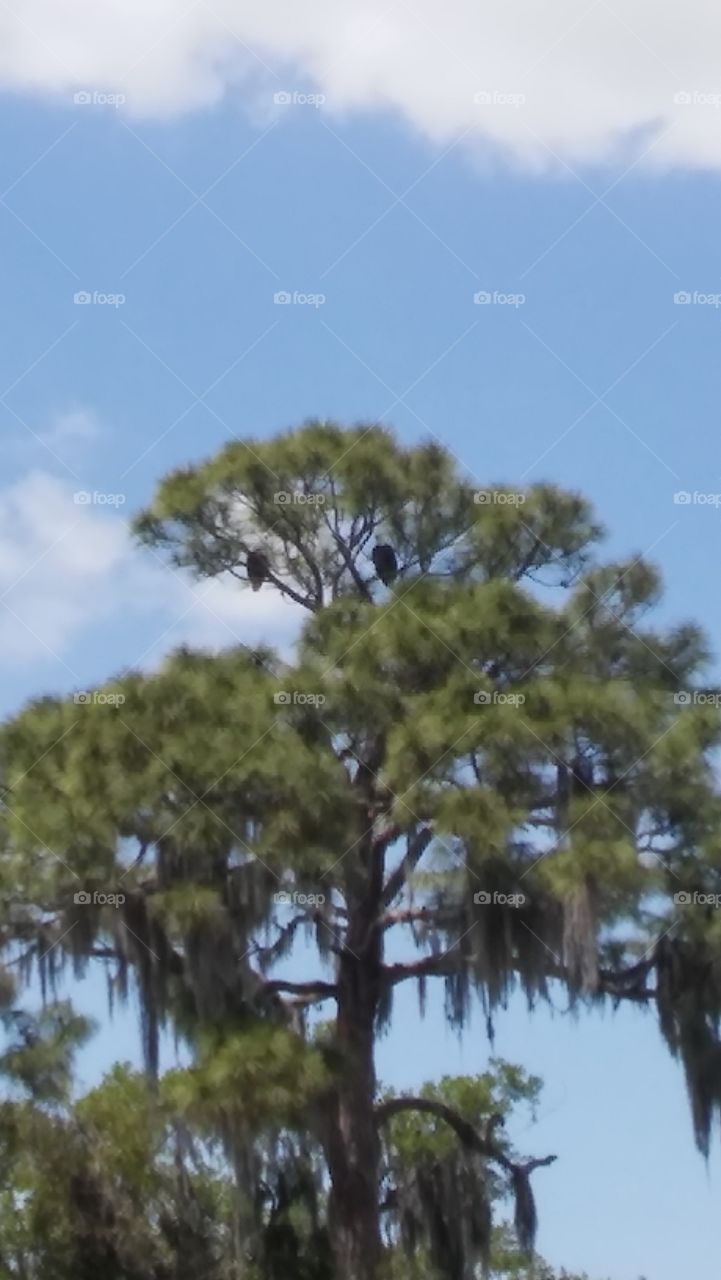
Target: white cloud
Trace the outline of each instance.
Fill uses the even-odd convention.
[[[49,428],[40,434],[40,439],[49,444],[61,444],[69,441],[78,442],[90,442],[95,440],[101,435],[99,422],[94,412],[88,408],[80,407],[61,411],[52,416]]]
[[[62,652],[88,616],[103,617],[114,608],[113,575],[121,569],[124,556],[123,529],[74,504],[71,490],[46,473],[34,472],[0,494],[0,656],[22,663]]]
[[[139,665],[144,667],[153,666],[170,650],[184,643],[203,648],[220,649],[243,643],[253,648],[266,643],[284,657],[290,657],[293,642],[306,615],[300,607],[278,596],[276,590],[266,588],[254,595],[233,579],[198,582],[176,572],[170,575],[168,569],[158,566],[158,582],[163,587],[167,620],[157,628],[157,637],[151,649],[143,653]]]
[[[95,445],[102,435],[101,423],[93,410],[87,407],[78,406],[51,413],[42,426],[32,422],[27,424],[17,423],[10,441],[10,447],[22,456],[36,458],[39,452],[49,460],[51,456],[65,466],[71,474],[75,474],[71,463],[78,465],[85,456],[89,448]]]
[[[36,452],[38,444],[44,446],[48,453],[63,464],[71,471],[70,460],[76,465],[86,456],[88,451],[100,438],[102,433],[99,421],[93,411],[87,408],[75,408],[62,411],[51,416],[48,427],[32,434],[28,432],[20,438],[20,443]]]
[[[17,666],[55,658],[62,668],[73,645],[103,627],[112,628],[114,641],[121,627],[126,666],[155,666],[162,656],[181,643],[222,648],[237,643],[257,644],[262,641],[287,646],[298,625],[298,610],[278,599],[277,593],[268,590],[253,594],[236,584],[217,581],[198,583],[168,569],[160,559],[134,546],[121,508],[75,502],[73,486],[38,470],[0,493],[0,658]],[[148,616],[152,618],[153,642],[138,646],[139,623],[146,637]]]
[[[466,131],[524,165],[539,167],[555,163],[548,149],[571,163],[638,154],[655,141],[648,163],[721,167],[721,80],[717,52],[721,44],[721,8],[712,0],[689,0],[682,6],[650,0],[514,0],[493,4],[470,0],[396,0],[278,0],[265,5],[255,0],[102,0],[15,0],[16,8],[0,7],[0,84],[16,90],[71,95],[77,89],[126,94],[128,109],[137,115],[161,117],[209,106],[241,84],[250,109],[270,107],[275,90],[311,88],[326,95],[328,111],[386,109],[396,113],[439,143]],[[511,106],[496,95],[524,94],[524,104]],[[473,103],[477,92],[491,94],[491,102]],[[673,101],[681,93],[691,101]]]

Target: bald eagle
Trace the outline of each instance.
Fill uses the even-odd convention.
[[[257,551],[250,551],[247,556],[247,575],[253,591],[257,592],[268,575],[269,569],[268,559],[263,552]]]
[[[386,544],[377,544],[372,550],[372,559],[378,577],[385,586],[390,586],[396,577],[398,570],[397,558],[392,547]]]

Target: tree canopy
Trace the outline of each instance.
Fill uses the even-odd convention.
[[[661,593],[657,571],[639,557],[605,563],[599,556],[601,531],[583,498],[548,485],[475,489],[438,444],[404,445],[385,428],[313,422],[272,439],[233,442],[208,462],[170,474],[136,523],[137,536],[176,566],[284,596],[306,612],[293,658],[238,646],[218,654],[178,650],[158,671],[121,673],[85,702],[46,697],[29,705],[2,730],[5,853],[0,874],[3,947],[50,985],[66,963],[105,965],[111,995],[126,996],[131,976],[140,995],[147,1066],[157,1070],[159,1031],[168,1024],[188,1044],[194,1063],[184,1104],[209,1114],[252,1198],[254,1133],[243,1100],[252,1096],[255,1124],[303,1124],[329,1180],[327,1218],[335,1275],[376,1280],[396,1242],[412,1257],[425,1249],[446,1280],[465,1280],[490,1257],[489,1199],[477,1194],[490,1162],[514,1199],[518,1244],[532,1251],[536,1221],[530,1174],[550,1157],[521,1159],[462,1112],[458,1096],[382,1099],[375,1078],[374,1040],[392,1018],[394,989],[414,981],[422,1008],[429,980],[444,983],[447,1019],[462,1031],[478,1004],[489,1028],[516,988],[533,1004],[563,989],[572,1005],[627,1001],[655,1009],[668,1046],[684,1063],[698,1145],[707,1152],[714,1115],[721,1106],[721,984],[717,967],[720,803],[712,766],[720,729],[714,704],[699,696],[708,654],[696,626],[657,627],[649,616]],[[388,1189],[387,1130],[422,1144],[425,1124],[445,1126],[450,1153]],[[452,1240],[444,1236],[453,1206],[474,1200]],[[377,560],[376,547],[391,548],[396,568]],[[316,1035],[318,1010],[331,1020]]]

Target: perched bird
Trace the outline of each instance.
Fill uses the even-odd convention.
[[[392,547],[386,544],[377,544],[372,550],[372,559],[378,577],[385,586],[390,586],[397,576],[398,568],[397,558]]]
[[[263,552],[257,551],[249,551],[247,557],[247,564],[246,564],[248,579],[254,592],[258,591],[268,575],[269,570],[269,566],[267,558]]]
[[[594,791],[595,784],[593,764],[578,753],[569,765],[559,759],[557,772],[556,818],[559,834],[566,831],[569,821],[568,807],[573,798],[588,801],[590,792]]]
[[[577,794],[581,794],[592,790],[594,786],[594,771],[593,764],[581,755],[577,754],[571,766],[572,780]]]

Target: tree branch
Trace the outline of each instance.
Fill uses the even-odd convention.
[[[465,959],[456,947],[434,956],[427,956],[418,961],[406,964],[400,963],[383,967],[382,974],[384,980],[394,985],[405,980],[429,976],[448,976],[462,969]]]
[[[433,831],[429,826],[419,831],[409,843],[404,857],[399,865],[389,877],[384,889],[382,900],[384,906],[389,906],[402,890],[423,856],[433,837]]]
[[[270,994],[293,994],[302,997],[311,997],[315,999],[324,999],[336,997],[338,988],[336,984],[320,980],[307,982],[295,982],[279,979],[265,981],[262,985],[263,992]]]
[[[521,1173],[528,1174],[536,1168],[550,1165],[558,1158],[554,1155],[533,1159],[524,1163],[519,1163],[512,1160],[497,1142],[480,1134],[476,1128],[450,1107],[443,1103],[421,1097],[407,1096],[389,1100],[376,1106],[374,1114],[379,1127],[404,1111],[416,1111],[431,1115],[442,1120],[455,1131],[463,1146],[498,1164],[511,1174]]]
[[[365,580],[361,577],[349,547],[341,536],[331,523],[326,512],[324,511],[324,520],[329,531],[334,539],[346,567],[353,581],[361,596],[366,602],[373,603],[373,596]]]
[[[405,924],[424,923],[439,927],[451,925],[456,918],[457,914],[449,909],[445,914],[437,907],[422,906],[417,908],[400,909],[386,912],[379,921],[379,927],[384,930],[399,924]]]
[[[285,583],[269,570],[265,579],[277,588],[282,594],[287,596],[300,605],[310,611],[317,611],[318,606],[314,605],[312,595],[303,596]],[[245,585],[249,582],[247,574],[241,574],[234,568],[227,566],[225,570]]]
[[[250,953],[253,959],[258,961],[261,967],[270,967],[280,955],[284,945],[289,938],[293,939],[296,931],[301,924],[308,922],[308,914],[304,912],[296,915],[287,925],[280,927],[278,936],[273,943],[265,947],[259,946]]]
[[[657,998],[656,990],[646,986],[644,980],[655,964],[652,958],[624,970],[599,969],[599,993],[615,1000],[628,1000],[642,1004]],[[432,976],[447,977],[462,970],[466,961],[457,946],[435,955],[427,956],[417,961],[384,966],[382,973],[383,979],[393,985],[411,979]],[[566,983],[568,979],[567,971],[549,958],[545,968],[545,976]]]

